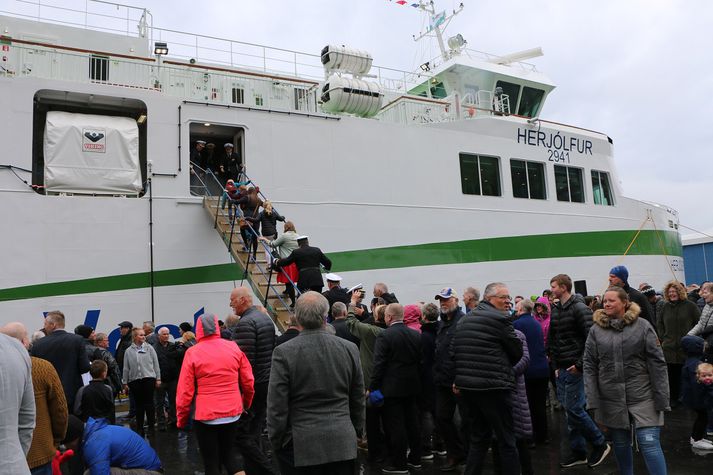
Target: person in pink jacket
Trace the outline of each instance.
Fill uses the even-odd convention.
[[[532,315],[541,325],[544,338],[545,347],[547,347],[548,338],[550,322],[550,303],[548,298],[543,296],[537,299],[534,305],[534,309]]]
[[[177,394],[177,427],[183,428],[188,421],[192,402],[195,400],[195,433],[204,463],[206,475],[217,475],[221,473],[221,466],[225,467],[230,474],[244,473],[234,458],[236,434],[238,429],[238,421],[245,410],[251,406],[254,394],[254,379],[251,366],[246,356],[234,342],[221,338],[218,317],[213,314],[204,314],[196,321],[196,336],[198,343],[186,351],[178,383]]]

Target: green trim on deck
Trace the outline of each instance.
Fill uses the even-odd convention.
[[[335,271],[339,272],[454,264],[529,259],[622,255],[637,231],[606,231],[505,237],[401,246],[329,253]],[[0,289],[0,302],[45,297],[126,290],[150,287],[150,272],[144,272]],[[154,272],[154,286],[159,287],[240,280],[242,272],[237,264],[228,263],[208,266],[163,270]],[[629,255],[661,255],[661,244],[654,230],[643,230],[629,251]],[[683,256],[679,233],[671,231],[662,231],[661,236],[666,254],[672,256]]]

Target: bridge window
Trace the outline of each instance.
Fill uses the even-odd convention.
[[[522,95],[518,109],[518,115],[529,117],[536,117],[539,111],[544,95],[544,91],[539,89],[532,88],[525,86],[523,89]]]
[[[543,163],[512,159],[510,162],[513,191],[514,197],[519,198],[539,199],[542,200],[546,199],[545,172]]]
[[[513,112],[515,110],[519,95],[520,91],[520,85],[504,81],[497,81],[496,86],[502,88],[503,94],[507,94],[508,98],[510,110],[509,112]]]
[[[559,165],[555,165],[555,182],[557,197],[558,201],[577,202],[582,203],[585,201],[584,196],[584,190],[582,169],[578,168]]]
[[[471,154],[460,153],[460,164],[462,192],[464,194],[491,196],[501,196],[500,174],[499,167],[498,158]]]
[[[602,205],[613,206],[613,201],[609,177],[608,173],[606,172],[596,170],[592,170],[591,173],[592,180],[593,198],[595,205]]]

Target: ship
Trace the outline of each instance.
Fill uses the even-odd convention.
[[[156,27],[148,9],[91,0],[74,9],[64,3],[13,1],[0,13],[0,138],[6,149],[0,166],[3,271],[0,275],[0,316],[38,329],[47,310],[63,310],[71,327],[84,322],[117,339],[119,321],[152,321],[177,333],[177,322],[191,321],[203,312],[229,315],[228,295],[235,285],[249,285],[281,329],[292,315],[262,250],[251,258],[220,200],[225,176],[190,157],[198,141],[207,142],[217,154],[226,142],[233,143],[248,177],[279,212],[328,255],[346,287],[385,282],[403,303],[427,301],[441,288],[483,287],[490,281],[506,282],[513,296],[540,293],[556,273],[569,273],[579,294],[601,294],[612,266],[626,264],[634,279],[659,287],[670,279],[685,280],[677,211],[665,205],[628,198],[620,187],[613,155],[613,139],[604,133],[547,120],[541,113],[556,84],[528,61],[542,53],[536,49],[501,56],[471,50],[462,34],[446,37],[445,28],[461,9],[440,12],[430,0],[412,2],[429,20],[424,34],[438,41],[439,55],[409,71],[374,65],[372,54],[325,39],[323,50],[308,53]]]

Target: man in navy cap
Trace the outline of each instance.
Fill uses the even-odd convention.
[[[205,164],[202,157],[202,152],[206,145],[206,141],[199,140],[195,142],[195,146],[190,155],[190,162],[192,165],[196,165],[202,168],[205,168]]]
[[[323,283],[320,269],[320,265],[329,271],[332,265],[331,260],[318,248],[309,245],[308,236],[302,236],[297,237],[298,247],[286,258],[275,260],[274,266],[278,268],[286,266],[294,262],[296,263],[299,271],[299,276],[297,286],[301,293],[311,290],[321,293],[323,288]]]
[[[627,268],[622,265],[611,268],[609,275],[609,282],[611,286],[620,287],[626,291],[629,297],[629,300],[637,304],[641,310],[640,316],[649,322],[656,329],[655,315],[646,297],[639,291],[629,286],[628,281],[629,273]]]
[[[335,302],[342,302],[348,307],[351,301],[351,299],[346,289],[345,289],[340,286],[342,279],[340,276],[334,273],[329,273],[324,276],[327,282],[328,291],[327,290],[321,294],[328,300],[329,306],[329,317],[331,321],[332,308]]]
[[[221,172],[225,174],[226,179],[231,179],[235,181],[238,181],[239,176],[242,171],[242,164],[240,156],[238,153],[234,152],[234,147],[232,143],[224,143],[225,155],[221,167]]]

